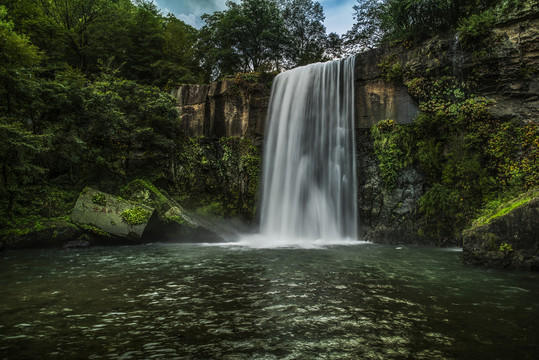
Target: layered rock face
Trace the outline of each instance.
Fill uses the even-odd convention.
[[[180,113],[180,121],[186,135],[190,137],[202,136],[211,137],[263,137],[270,93],[269,87],[260,83],[255,86],[247,88],[236,83],[233,78],[225,78],[224,80],[207,84],[183,85],[173,90],[171,94],[177,101],[177,107]],[[386,54],[380,49],[356,55],[355,88],[355,108],[356,128],[369,128],[380,121],[391,118],[400,123],[411,123],[418,112],[417,102],[408,93],[404,85],[385,81],[380,75],[380,70],[377,64]]]
[[[177,107],[180,113],[180,120],[185,134],[190,137],[204,136],[209,137],[246,137],[257,138],[263,135],[270,91],[269,87],[265,84],[260,83],[248,88],[237,84],[233,78],[228,78],[211,84],[193,85],[184,85],[173,90],[171,94],[177,101]]]
[[[356,55],[355,86],[355,108],[356,128],[361,129],[367,129],[383,120],[392,119],[401,124],[407,124],[412,122],[419,111],[417,102],[412,98],[403,84],[398,82],[388,81],[382,77],[379,64],[384,58],[393,55],[393,51],[386,49],[376,49]]]

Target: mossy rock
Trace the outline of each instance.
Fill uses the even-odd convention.
[[[233,231],[219,221],[220,216],[210,212],[200,214],[198,211],[190,211],[179,204],[164,191],[158,188],[148,181],[140,179],[137,179],[125,186],[120,192],[122,196],[136,203],[155,208],[160,225],[156,230],[154,227],[153,236],[161,241],[172,241],[176,242],[189,241],[223,241],[223,238],[230,237]]]
[[[537,263],[539,256],[539,208],[539,195],[538,190],[534,189],[504,203],[494,209],[487,215],[475,222],[472,228],[463,231],[463,260],[468,263],[492,267],[499,267],[534,270],[539,270]]]
[[[141,179],[136,179],[128,184],[120,190],[120,195],[124,198],[137,203],[154,208],[157,212],[158,218],[165,223],[168,219],[165,216],[166,212],[172,207],[174,206],[168,196],[164,194],[164,192],[156,187],[151,182]]]
[[[71,215],[71,220],[79,225],[84,229],[93,234],[105,239],[123,240],[136,243],[144,241],[146,233],[151,233],[152,229],[158,226],[154,208],[132,202],[119,197],[86,187],[82,192],[79,197]]]

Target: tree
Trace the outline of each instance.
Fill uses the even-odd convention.
[[[122,70],[126,77],[147,84],[151,83],[155,75],[157,63],[162,57],[162,51],[164,43],[163,33],[164,27],[163,20],[159,10],[154,3],[145,1],[137,1],[135,9],[131,18],[128,23],[128,31],[129,43],[125,59],[126,64]]]
[[[129,0],[5,0],[10,12],[10,17],[15,23],[16,31],[25,35],[46,54],[48,62],[42,65],[52,72],[62,69],[66,63],[72,66],[82,69],[84,73],[94,73],[99,70],[97,66],[99,58],[105,63],[112,63],[126,53],[127,35],[127,20],[131,15],[134,5]]]
[[[291,40],[286,52],[286,57],[289,61],[290,67],[317,62],[325,60],[324,53],[324,48],[327,44],[326,29],[323,23],[325,18],[322,7],[319,2],[314,2],[311,0],[286,0],[283,10],[283,17],[285,20],[285,25],[288,30]],[[336,44],[333,36],[333,45]]]
[[[227,3],[228,10],[211,14],[205,14],[201,17],[206,23],[201,30],[200,48],[204,51],[205,57],[204,66],[207,71],[211,73],[213,78],[238,72],[247,72],[276,67],[280,65],[289,36],[281,13],[275,2],[271,0],[242,0],[239,4],[229,1]]]
[[[367,49],[383,44],[408,40],[415,41],[421,41],[437,33],[442,33],[457,28],[461,20],[474,14],[479,14],[487,9],[491,9],[502,2],[498,0],[475,0],[471,1],[453,0],[358,0],[354,7],[355,13],[354,17],[356,21],[352,28],[345,36],[345,44],[349,52]]]
[[[13,221],[13,209],[19,194],[24,186],[36,182],[46,173],[46,169],[39,165],[36,161],[37,155],[43,152],[46,141],[45,137],[41,135],[35,135],[24,129],[24,125],[18,122],[5,118],[0,118],[0,161],[2,182],[3,198],[7,199],[6,212]]]
[[[90,165],[99,169],[105,169],[113,176],[123,178],[128,177],[134,168],[133,163],[137,163],[139,167],[156,170],[159,166],[170,162],[175,151],[176,139],[180,139],[179,132],[178,116],[174,99],[167,94],[160,91],[156,87],[141,85],[133,81],[121,79],[109,74],[104,74],[89,87],[86,100],[84,118],[81,124],[80,137],[88,146],[90,153],[86,160]]]
[[[17,98],[17,94],[22,93],[34,84],[34,67],[39,63],[41,56],[35,47],[24,37],[15,33],[13,22],[7,20],[7,11],[4,6],[0,6],[0,166],[3,198],[7,200],[6,212],[13,219],[13,208],[21,186],[30,183],[43,174],[46,170],[35,162],[36,155],[43,151],[43,147],[45,143],[43,136],[35,135],[26,129],[28,122],[21,116],[21,101]]]
[[[352,27],[344,36],[344,43],[348,53],[354,53],[375,47],[380,44],[384,33],[381,27],[381,16],[385,2],[385,0],[358,0],[358,3],[353,8],[355,12],[354,16],[355,22]]]
[[[13,116],[15,109],[15,94],[20,86],[20,82],[24,79],[31,79],[33,76],[33,69],[41,60],[41,55],[36,47],[31,44],[26,37],[17,34],[14,30],[14,26],[13,22],[7,20],[7,11],[4,6],[0,6],[0,113],[7,117]]]
[[[156,64],[156,74],[154,84],[168,89],[179,84],[192,83],[199,83],[204,80],[203,71],[197,58],[197,51],[196,47],[198,36],[198,30],[169,14],[164,20],[164,25],[162,57]]]
[[[90,46],[96,31],[100,26],[105,24],[106,15],[111,12],[112,0],[37,0],[38,5],[42,11],[50,25],[55,27],[63,40],[64,44],[73,52],[73,58],[72,63],[80,68],[84,71],[88,71],[90,51]],[[78,64],[74,61],[78,59]]]
[[[334,59],[342,57],[344,53],[343,44],[344,46],[343,38],[333,31],[332,33],[328,34],[326,39],[324,52],[326,58],[330,59]]]

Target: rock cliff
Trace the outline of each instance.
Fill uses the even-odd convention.
[[[449,246],[461,245],[461,240],[456,238],[451,241],[441,243],[436,239],[418,234],[418,225],[422,221],[417,202],[427,189],[425,177],[420,170],[411,166],[405,167],[397,177],[395,187],[385,188],[378,166],[378,160],[373,150],[373,140],[369,130],[374,125],[386,119],[394,119],[399,125],[413,122],[419,111],[418,101],[407,91],[406,80],[422,77],[433,79],[450,77],[458,83],[465,84],[474,94],[489,99],[489,109],[495,118],[522,122],[539,121],[539,24],[536,10],[529,10],[508,21],[497,24],[493,30],[492,43],[485,49],[478,46],[463,45],[458,34],[438,36],[415,46],[396,46],[372,50],[356,56],[355,85],[355,120],[357,145],[358,181],[358,199],[360,218],[364,238],[377,242],[389,243],[400,242]],[[270,92],[265,83],[245,90],[235,80],[229,78],[208,85],[186,85],[174,90],[172,94],[178,101],[178,107],[183,128],[188,136],[235,136],[256,138],[259,146],[263,137],[268,100]]]
[[[390,243],[398,242],[447,246],[461,245],[459,238],[443,241],[422,235],[418,229],[423,220],[418,207],[418,201],[428,188],[424,177],[418,169],[409,166],[404,168],[397,177],[395,186],[390,189],[385,187],[377,165],[378,161],[372,146],[373,141],[368,129],[382,120],[393,119],[398,123],[405,124],[413,121],[418,111],[416,102],[402,83],[414,78],[438,79],[444,77],[451,77],[477,95],[489,99],[489,110],[494,118],[524,123],[539,121],[539,42],[539,21],[535,12],[529,11],[511,20],[497,25],[493,30],[493,42],[486,51],[477,46],[462,46],[458,35],[433,38],[418,46],[408,48],[401,46],[373,50],[356,56],[356,118],[358,162],[358,204],[364,232],[364,238],[375,242]]]
[[[265,120],[270,92],[270,88],[266,84],[258,83],[253,86],[243,86],[233,78],[226,78],[220,81],[209,84],[195,85],[183,85],[173,90],[171,94],[177,101],[177,107],[179,111],[181,124],[185,134],[190,137],[204,136],[209,137],[245,137],[258,138],[264,134]]]

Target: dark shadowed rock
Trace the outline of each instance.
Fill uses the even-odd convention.
[[[463,232],[463,258],[466,263],[491,267],[499,267],[532,270],[539,270],[539,195],[527,200],[528,193],[505,205],[505,211],[503,208],[495,215],[481,223]],[[512,208],[506,214],[502,213]]]
[[[63,246],[64,249],[73,249],[86,248],[90,246],[90,242],[89,241],[79,240],[74,240],[66,243]]]
[[[80,234],[80,230],[75,226],[68,222],[60,220],[42,220],[30,227],[18,229],[15,232],[5,235],[4,239],[0,241],[0,249],[2,245],[7,249],[30,248],[39,248],[60,247],[65,243],[75,238]]]

